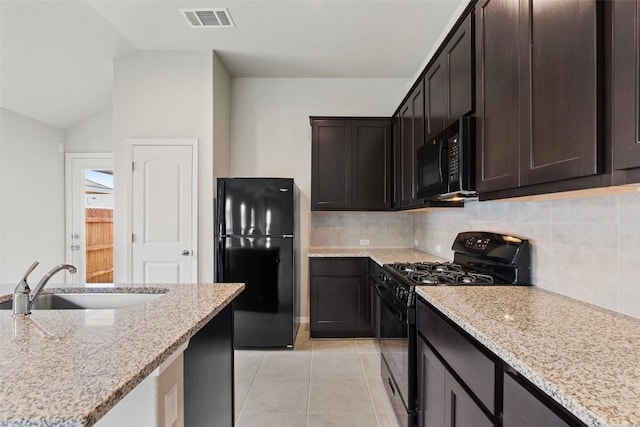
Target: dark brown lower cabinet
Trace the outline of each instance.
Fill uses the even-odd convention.
[[[310,338],[372,337],[371,315],[371,291],[367,267],[368,258],[327,258],[323,259],[310,259]]]
[[[419,338],[418,347],[419,354],[418,361],[418,398],[419,402],[418,417],[418,427],[491,427],[495,425],[484,413],[480,407],[453,376],[430,348],[424,339]]]
[[[493,426],[512,427],[584,427],[584,424],[532,384],[515,374],[511,368],[431,306],[419,300],[417,306],[418,328],[417,351],[418,373],[418,427],[489,427]]]
[[[536,427],[540,426],[551,427],[566,427],[571,426],[549,408],[515,379],[511,374],[505,373],[504,378],[504,394],[503,427]]]
[[[445,426],[456,427],[492,427],[496,425],[488,419],[480,407],[447,370],[445,373],[445,402],[444,407],[445,411]]]
[[[418,398],[419,402],[418,417],[418,427],[444,426],[445,375],[446,369],[423,339],[419,336],[418,343]]]

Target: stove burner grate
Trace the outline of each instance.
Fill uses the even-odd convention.
[[[489,285],[494,284],[494,280],[492,276],[480,273],[464,271],[461,265],[448,262],[440,263],[421,262],[419,263],[397,263],[391,264],[392,268],[408,279],[413,283],[419,285]]]

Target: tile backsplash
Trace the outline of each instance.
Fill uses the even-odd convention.
[[[466,202],[464,208],[412,213],[402,212],[352,212],[346,213],[324,212],[311,212],[310,247],[359,247],[362,239],[369,240],[369,247],[413,247],[429,253],[452,259],[451,245],[458,232],[476,230],[501,232],[529,239],[532,245],[532,279],[537,286],[629,315],[640,318],[640,193],[623,194],[576,199],[527,202]]]
[[[412,247],[412,214],[400,212],[347,212],[343,213],[329,212],[311,212],[310,247],[360,247],[360,240],[369,240],[369,247]]]
[[[415,248],[451,259],[453,255],[450,247],[457,232],[475,230],[492,231],[519,236],[530,240],[532,244],[532,280],[537,286],[629,315],[640,317],[640,192],[578,199],[526,202],[467,202],[463,209],[413,213],[413,238],[419,242]],[[436,253],[436,246],[440,246],[442,253]]]

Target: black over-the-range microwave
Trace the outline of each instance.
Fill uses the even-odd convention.
[[[475,164],[474,121],[473,117],[463,117],[427,142],[417,150],[417,197],[421,199],[450,199],[458,197],[472,197],[476,195],[475,184]]]

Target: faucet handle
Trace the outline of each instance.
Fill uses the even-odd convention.
[[[26,282],[26,281],[28,277],[31,273],[39,264],[38,260],[37,262],[36,260],[27,270],[21,281],[22,282]]]

